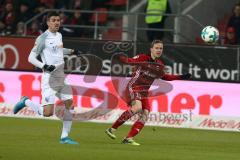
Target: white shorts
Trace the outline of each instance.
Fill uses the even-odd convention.
[[[41,89],[42,87],[42,105],[54,104],[57,96],[60,100],[65,101],[73,98],[72,93],[72,87],[67,84],[67,80],[65,78],[64,74],[55,74],[43,73],[42,78]]]

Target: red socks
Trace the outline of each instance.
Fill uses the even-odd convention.
[[[133,125],[129,133],[128,134],[127,138],[131,138],[137,135],[141,130],[144,126],[144,123],[140,121],[136,121]]]
[[[115,122],[112,126],[112,128],[116,129],[120,126],[130,118],[134,115],[130,110],[126,110],[126,111],[122,113],[122,114]]]
[[[122,114],[115,122],[112,126],[112,128],[116,129],[120,126],[130,118],[134,115],[130,110],[128,110],[122,113]],[[128,134],[127,138],[130,138],[135,136],[141,131],[144,126],[144,123],[143,122],[138,120],[138,121],[135,122],[132,127],[129,133]]]

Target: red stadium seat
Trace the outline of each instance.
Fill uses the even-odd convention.
[[[106,31],[108,32],[103,33],[103,39],[112,40],[122,40],[122,28],[110,28]],[[116,26],[120,27],[121,25],[122,27],[122,21],[121,19],[119,20],[114,21],[113,25]]]
[[[98,23],[102,23],[102,24],[106,22],[107,20],[107,13],[106,12],[109,11],[105,8],[97,8],[93,11],[101,12],[105,12],[104,13],[98,13],[98,22],[97,20]],[[94,13],[91,18],[90,21],[91,22],[93,22],[94,24],[96,17],[96,13]]]
[[[127,4],[127,0],[112,0],[106,4],[109,4],[107,5],[118,6],[123,6]]]

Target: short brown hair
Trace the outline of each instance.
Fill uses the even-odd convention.
[[[48,20],[53,16],[60,16],[58,12],[52,11],[53,12],[49,12],[47,15],[47,20]]]
[[[158,43],[162,43],[163,45],[163,41],[161,40],[153,40],[151,44],[151,47],[152,49],[154,45]]]

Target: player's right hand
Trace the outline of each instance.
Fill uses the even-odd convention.
[[[79,57],[80,56],[82,55],[82,51],[78,50],[79,49],[74,49],[72,54],[73,54]]]
[[[192,74],[188,73],[186,74],[180,75],[180,78],[183,80],[187,80],[191,78],[192,76]]]
[[[43,67],[43,71],[46,72],[51,72],[55,70],[57,68],[53,65],[48,65],[46,63]]]

